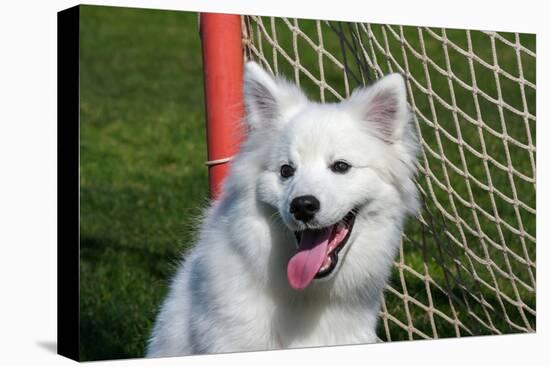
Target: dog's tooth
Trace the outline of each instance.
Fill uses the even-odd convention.
[[[319,271],[320,272],[322,272],[328,269],[330,266],[332,262],[330,255],[324,262],[321,267]]]

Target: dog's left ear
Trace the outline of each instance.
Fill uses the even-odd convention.
[[[404,129],[411,119],[406,99],[406,87],[404,79],[402,75],[398,73],[394,73],[386,76],[369,86],[355,91],[346,102],[359,119],[365,122],[374,133],[388,143],[392,143],[402,138]]]

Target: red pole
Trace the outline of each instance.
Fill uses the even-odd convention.
[[[236,15],[201,13],[200,18],[200,30],[202,45],[205,100],[206,107],[209,178],[210,196],[215,199],[220,193],[221,184],[228,172],[228,162],[215,162],[232,156],[237,152],[242,136],[242,132],[238,127],[243,114],[243,95],[242,91],[243,57],[241,34],[241,17]]]

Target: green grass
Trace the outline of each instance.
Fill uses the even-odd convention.
[[[83,6],[81,16],[81,300],[81,359],[88,360],[141,357],[158,307],[167,289],[167,283],[182,252],[192,241],[192,222],[206,202],[208,194],[206,160],[201,56],[196,13]],[[460,283],[470,287],[474,294],[482,294],[499,315],[499,305],[492,291],[480,290],[467,274],[456,269],[452,259],[467,263],[465,256],[443,234],[443,229],[460,239],[459,228],[443,218],[434,205],[436,200],[447,210],[451,210],[451,199],[444,190],[434,186],[434,197],[427,196],[423,217],[433,222],[430,226],[421,225],[418,220],[411,220],[406,231],[406,263],[422,274],[426,264],[432,277],[457,299],[455,307],[475,335],[488,332],[465,314],[467,301],[473,313],[482,317],[484,311],[460,290]],[[452,114],[436,102],[433,112],[427,97],[413,89],[416,106],[431,120],[435,114],[450,135],[457,136]],[[505,111],[507,134],[526,144],[526,130],[522,120]],[[510,150],[514,167],[527,176],[534,176],[526,151],[512,146]],[[316,76],[319,72],[317,55],[304,41],[299,41],[300,59]],[[489,162],[493,185],[507,195],[512,195],[509,177]],[[428,303],[424,282],[408,275],[406,282],[408,292],[424,304]],[[513,75],[517,75],[516,56],[510,47],[499,50],[499,65]],[[482,118],[492,128],[501,132],[499,113],[490,103],[481,102]],[[502,81],[503,99],[515,107],[522,106],[521,97],[516,84]],[[427,313],[411,305],[414,326],[431,337],[432,331]],[[481,149],[477,128],[460,118],[462,137],[477,150]],[[487,184],[483,161],[468,152],[465,158],[471,174]],[[501,162],[505,162],[503,141],[485,133],[487,151]],[[426,51],[437,64],[445,67],[441,44],[425,34]],[[469,84],[469,68],[463,56],[450,52],[452,69]],[[514,181],[520,198],[535,208],[534,187],[515,177]],[[457,105],[470,115],[476,115],[471,93],[456,87]],[[485,35],[473,31],[472,40],[476,53],[488,61],[491,55]],[[326,80],[343,94],[342,74],[325,59]],[[446,79],[439,77],[433,68],[429,70],[433,88],[448,102],[450,95]],[[480,88],[491,95],[496,93],[494,77],[485,70],[476,70]],[[406,315],[402,301],[386,293],[389,312],[406,324]],[[495,203],[502,219],[517,227],[513,206],[498,198]],[[441,136],[447,158],[459,167],[463,165],[455,143]],[[492,205],[487,191],[473,185],[473,196],[480,206],[491,213]],[[437,138],[433,129],[421,120],[421,131],[427,146],[438,152]],[[451,311],[446,293],[432,289],[433,303],[449,316]],[[465,179],[450,171],[451,184],[461,198],[469,197]],[[292,56],[292,39],[279,20],[276,25],[279,42]],[[424,85],[423,66],[409,51],[407,55],[411,72]],[[481,216],[481,225],[489,238],[501,243],[498,227]],[[520,208],[524,231],[535,236],[535,216]],[[325,47],[337,55],[341,52],[339,40],[325,28]],[[521,254],[522,248],[516,235],[505,229],[502,235],[511,250]],[[436,317],[437,336],[454,336],[454,330],[450,324]],[[534,58],[522,57],[526,80],[535,80]],[[320,98],[319,89],[301,74],[300,82],[314,100]],[[513,259],[510,265],[520,280],[530,283],[524,266]],[[473,226],[472,211],[453,198],[460,216]],[[479,239],[466,233],[466,241],[474,253],[484,256]],[[404,32],[414,49],[420,50],[416,29],[404,27]],[[447,37],[466,48],[465,32],[448,30]],[[428,161],[435,177],[443,182],[443,170],[438,161],[428,156]],[[515,298],[510,281],[496,274],[501,291]],[[391,340],[409,339],[407,333],[390,322]],[[520,287],[520,297],[532,308],[535,304],[535,295]],[[489,246],[490,255],[500,267],[506,268],[502,253]],[[390,41],[389,47],[399,63],[404,63],[399,44]],[[515,332],[501,316],[493,317],[502,332]],[[292,67],[279,57],[279,72],[292,77]],[[487,268],[475,264],[478,277],[491,283]],[[522,324],[516,308],[506,305],[511,321]],[[521,43],[535,50],[535,36],[522,35]],[[309,34],[316,34],[313,22],[301,21],[299,26]],[[534,91],[527,89],[527,106],[534,115]],[[396,289],[403,290],[396,271],[391,282]],[[534,244],[528,241],[528,256],[535,261]],[[382,37],[382,27],[372,26],[376,35]],[[425,176],[418,181],[425,190],[428,186]],[[535,140],[534,122],[530,122],[529,131]],[[265,54],[271,56],[271,50],[264,44]],[[385,62],[379,62],[386,73],[388,69]],[[529,321],[534,328],[534,317],[529,315]],[[378,335],[386,338],[382,327]],[[334,100],[327,91],[326,100]],[[379,61],[385,58],[376,51]]]
[[[190,241],[189,220],[199,212],[208,195],[205,139],[201,57],[195,13],[83,6],[81,16],[81,298],[81,359],[86,360],[137,357],[142,356],[156,310],[166,290],[166,283],[182,250]]]

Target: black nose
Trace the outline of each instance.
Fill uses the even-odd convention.
[[[290,213],[293,214],[296,219],[305,222],[307,222],[313,218],[315,214],[319,211],[320,207],[320,203],[318,199],[311,195],[305,195],[293,199],[290,205]]]

